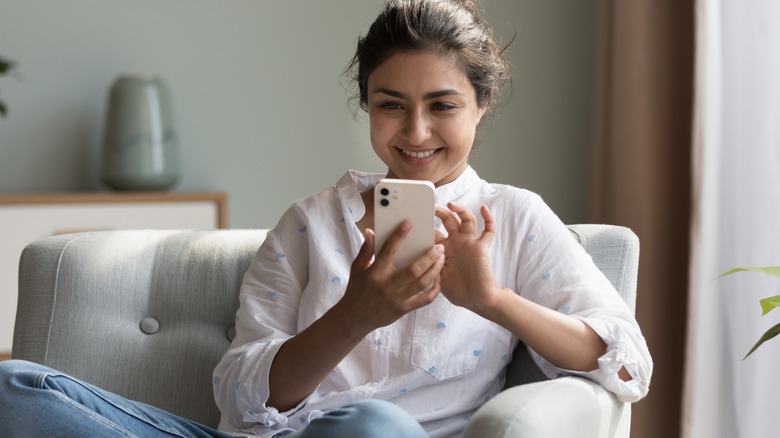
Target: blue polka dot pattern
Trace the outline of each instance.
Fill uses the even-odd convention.
[[[527,240],[530,242],[532,242],[536,240],[536,234],[532,233],[530,235],[529,233]]]
[[[428,368],[428,372],[432,374],[435,374],[437,370],[437,368],[435,365]]]
[[[571,311],[571,307],[568,305],[564,305],[561,309],[562,313],[567,314],[569,314]]]
[[[550,280],[552,278],[552,274],[549,272],[548,272],[543,275],[544,280]]]
[[[275,258],[278,260],[283,260],[281,259],[285,258],[285,254],[280,252],[275,254]]]
[[[342,280],[339,276],[334,276],[331,280],[332,283],[336,284],[340,284]]]
[[[212,380],[213,385],[219,385],[221,381],[221,378],[217,376],[214,376]]]
[[[441,321],[437,324],[437,328],[442,330],[447,328],[447,323],[445,321]]]
[[[307,230],[307,226],[305,225],[301,227],[297,230],[301,233],[305,233]]]
[[[272,290],[268,290],[268,296],[273,299],[274,297],[275,299],[278,295],[278,291]]]
[[[339,254],[343,255],[344,253],[343,249],[339,248],[336,248],[335,251]]]
[[[506,362],[507,362],[509,358],[508,354],[503,354],[501,358],[501,361]]]

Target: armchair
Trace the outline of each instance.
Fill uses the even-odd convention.
[[[113,392],[215,427],[219,421],[219,412],[212,398],[211,373],[235,334],[234,319],[238,304],[238,291],[245,271],[266,234],[264,230],[167,231],[159,230],[132,230],[80,233],[50,237],[32,243],[22,252],[19,271],[19,293],[12,356],[50,366]],[[535,365],[525,347],[517,348],[508,370],[506,389],[476,413],[466,433],[466,437],[628,437],[631,409],[595,383],[572,376],[548,381]],[[639,239],[627,228],[605,225],[573,225],[569,228],[633,310],[635,300]]]

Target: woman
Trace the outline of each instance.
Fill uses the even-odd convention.
[[[646,395],[653,366],[645,342],[629,309],[554,213],[532,192],[482,181],[468,163],[478,127],[507,78],[507,63],[472,3],[467,0],[391,0],[359,44],[350,69],[354,70],[360,104],[369,114],[371,145],[388,169],[386,175],[349,171],[331,188],[291,205],[253,259],[241,288],[236,337],[214,372],[214,393],[223,418],[217,431],[149,406],[127,400],[41,366],[20,361],[0,363],[0,427],[14,436],[184,436],[393,437],[458,436],[474,411],[501,389],[503,373],[518,338],[532,349],[534,358],[547,376],[580,375],[595,380],[624,401],[635,401]],[[382,248],[374,248],[372,187],[384,177],[432,181],[436,187],[437,245],[405,269],[395,269],[390,261],[413,224],[403,222]]]
[[[314,420],[342,406],[369,399],[387,400],[412,416],[432,436],[457,436],[477,408],[501,389],[501,376],[518,338],[534,351],[540,367],[550,376],[573,373],[594,379],[625,401],[637,400],[646,394],[652,367],[646,344],[630,311],[563,225],[538,196],[524,190],[483,182],[468,164],[478,126],[507,76],[507,65],[476,9],[469,1],[410,1],[390,1],[359,44],[353,63],[360,105],[369,114],[371,143],[376,154],[389,167],[386,175],[349,171],[331,188],[294,204],[267,237],[247,273],[241,290],[236,339],[215,370],[215,392],[225,430],[271,436],[278,431],[303,429]],[[388,243],[374,255],[372,187],[384,177],[432,181],[436,188],[439,243],[407,269],[394,269],[390,260],[412,224],[402,224]]]

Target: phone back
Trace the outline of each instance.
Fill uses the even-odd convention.
[[[419,258],[434,245],[435,236],[434,231],[434,208],[435,202],[434,187],[432,183],[427,181],[392,179],[382,179],[376,186],[374,190],[374,210],[375,252],[378,253],[388,238],[403,220],[408,219],[412,222],[413,227],[402,243],[394,258],[394,267],[403,268]]]

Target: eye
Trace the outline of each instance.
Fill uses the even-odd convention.
[[[431,105],[431,109],[434,111],[438,111],[443,112],[451,111],[457,109],[457,106],[453,104],[442,102],[436,102]]]
[[[399,103],[397,102],[390,101],[386,102],[382,102],[377,105],[381,109],[390,111],[403,109],[403,106]]]

